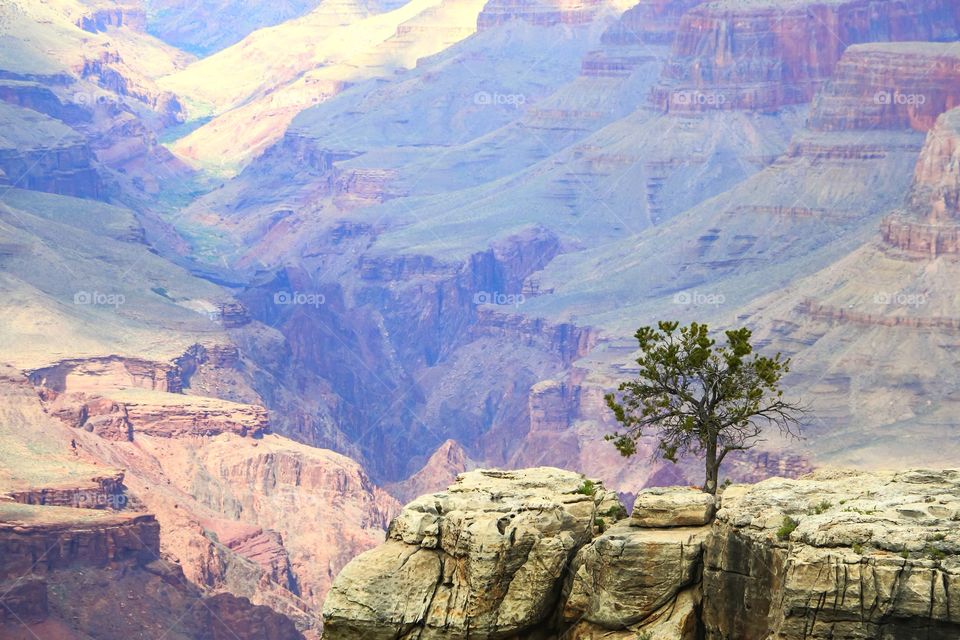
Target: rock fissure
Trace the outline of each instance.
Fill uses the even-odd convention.
[[[772,479],[752,486],[735,485],[725,490],[720,510],[705,509],[699,493],[680,488],[643,490],[638,495],[633,515],[602,528],[596,521],[619,502],[601,486],[592,500],[569,501],[570,488],[580,486],[583,476],[546,467],[522,471],[461,474],[449,491],[413,501],[397,516],[386,544],[352,561],[338,577],[325,606],[325,637],[329,640],[399,640],[392,631],[417,626],[416,637],[467,640],[629,640],[641,635],[658,640],[722,640],[775,637],[781,640],[913,640],[921,627],[932,640],[959,637],[960,621],[952,619],[950,583],[960,578],[960,566],[951,558],[936,564],[915,556],[893,559],[886,549],[915,548],[918,541],[947,530],[947,543],[955,543],[941,519],[960,507],[960,484],[950,472],[927,472],[928,478],[904,482],[904,475],[822,471],[796,480]],[[784,514],[808,511],[810,494],[845,502],[870,496],[872,513],[851,511],[803,518],[786,545],[778,544],[776,533]],[[400,567],[399,554],[404,547],[428,545],[442,555],[452,551],[455,544],[458,569]],[[422,592],[428,605],[410,620],[390,597]],[[925,500],[934,486],[947,482],[952,490],[940,505]],[[903,515],[903,504],[924,512],[923,519]],[[502,532],[504,513],[510,514],[510,529]]]

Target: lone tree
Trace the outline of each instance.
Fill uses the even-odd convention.
[[[618,393],[606,394],[606,401],[624,430],[606,436],[626,458],[635,454],[639,437],[655,433],[658,438],[656,456],[675,462],[682,456],[693,454],[704,457],[706,467],[705,492],[716,494],[720,465],[729,452],[753,448],[765,427],[776,424],[785,434],[799,436],[799,417],[805,412],[801,406],[784,400],[779,380],[789,371],[789,361],[778,354],[772,358],[753,354],[750,329],[726,330],[726,345],[719,346],[708,336],[708,325],[695,323],[682,327],[676,322],[659,322],[657,328],[646,326],[635,332],[642,353],[636,361],[641,371],[636,379],[622,383]]]

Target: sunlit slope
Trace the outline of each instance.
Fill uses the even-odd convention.
[[[27,75],[49,75],[66,72],[83,76],[85,63],[113,64],[119,61],[144,82],[166,75],[186,66],[195,58],[142,31],[136,21],[119,28],[105,27],[101,30],[87,23],[88,30],[83,30],[84,20],[90,20],[104,3],[78,0],[52,0],[48,2],[20,2],[18,10],[8,12],[2,40],[3,57],[0,61],[0,68],[13,73]]]
[[[518,22],[499,29],[482,32],[432,57],[390,83],[367,81],[299,115],[283,140],[236,178],[203,198],[185,213],[180,223],[196,222],[238,235],[248,254],[294,255],[297,243],[309,244],[311,235],[343,216],[378,219],[404,204],[388,202],[394,198],[413,203],[412,197],[454,191],[522,170],[589,134],[590,129],[615,119],[645,95],[655,78],[655,61],[626,78],[589,78],[579,75],[582,55],[596,45],[601,27],[587,26],[568,31],[561,27],[537,27]],[[276,210],[290,211],[304,222],[294,238],[275,221]],[[563,39],[554,56],[541,55],[546,44]],[[521,103],[486,104],[496,96],[510,96]],[[397,223],[409,223],[410,210],[405,213]],[[592,109],[583,117],[585,103]],[[337,159],[328,167],[325,158]]]
[[[165,360],[177,356],[202,337],[206,342],[222,342],[222,327],[213,319],[218,305],[227,298],[218,287],[198,279],[151,252],[139,239],[142,231],[129,210],[85,200],[14,189],[5,193],[0,210],[0,225],[3,240],[0,249],[0,289],[5,303],[0,310],[0,347],[4,361],[19,368],[30,368],[65,358],[129,355]]]
[[[193,0],[139,0],[146,10],[148,29],[150,33],[178,48],[200,55],[208,55],[236,43],[250,33],[260,28],[272,26],[300,16],[317,6],[321,0],[207,0],[200,2]]]
[[[322,5],[305,17],[273,28],[258,31],[238,44],[164,80],[163,85],[188,99],[201,115],[207,109],[216,117],[172,146],[175,153],[197,165],[225,165],[225,170],[239,165],[279,138],[295,114],[342,91],[346,86],[369,78],[390,75],[396,70],[413,67],[418,59],[436,53],[473,33],[477,14],[484,3],[479,0],[416,0],[390,12],[375,14],[367,8],[350,13],[339,6]]]

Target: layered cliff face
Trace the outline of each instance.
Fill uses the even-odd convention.
[[[122,509],[132,505],[148,510],[164,532],[153,541],[166,556],[179,562],[180,581],[203,589],[205,593],[244,597],[288,616],[301,631],[317,634],[320,608],[333,576],[355,555],[377,544],[398,507],[392,498],[372,484],[360,466],[347,458],[268,434],[264,409],[213,398],[155,389],[173,379],[183,391],[202,380],[212,385],[218,377],[204,365],[189,376],[184,390],[161,364],[114,358],[90,362],[76,361],[47,368],[29,380],[12,369],[0,388],[9,408],[4,416],[6,429],[0,455],[7,471],[0,475],[0,488],[7,499],[26,505],[78,507],[84,509]],[[39,529],[24,527],[23,539],[39,546],[44,540]],[[263,626],[241,618],[255,634]],[[27,465],[23,453],[30,449],[36,461]],[[141,613],[150,621],[156,610]],[[42,452],[33,441],[46,442]]]
[[[794,355],[797,388],[820,405],[819,418],[811,427],[819,459],[880,465],[892,455],[901,460],[947,462],[957,453],[951,441],[939,438],[956,408],[952,384],[941,377],[943,369],[950,366],[960,311],[946,283],[956,277],[958,267],[951,239],[954,232],[952,191],[958,168],[953,157],[956,109],[942,115],[928,134],[903,205],[867,229],[862,241],[819,271],[776,296],[765,296],[748,308],[748,318],[764,327],[761,340]],[[936,446],[905,447],[899,439],[907,437],[932,441]],[[854,426],[870,420],[869,431]],[[876,344],[890,345],[890,349],[878,350]]]
[[[868,131],[905,130],[930,131],[939,115],[960,104],[960,91],[957,87],[960,74],[960,57],[951,44],[917,43],[900,43],[857,45],[847,48],[838,64],[833,78],[816,97],[808,127],[816,131]]]
[[[69,640],[88,638],[129,638],[146,633],[185,640],[215,638],[294,640],[303,638],[289,619],[265,607],[251,605],[248,600],[225,594],[209,597],[185,580],[179,566],[161,557],[159,542],[160,530],[153,516],[47,506],[35,508],[0,502],[0,583],[2,587],[0,623],[0,634],[9,639],[53,637]]]
[[[821,472],[795,480],[771,479],[753,486],[736,485],[723,492],[714,518],[714,498],[688,488],[641,492],[631,518],[615,500],[604,501],[604,488],[554,468],[507,472],[477,471],[462,475],[448,491],[414,500],[392,525],[389,542],[351,562],[338,577],[325,606],[326,639],[468,637],[691,640],[775,637],[787,640],[810,638],[906,640],[922,636],[946,640],[960,632],[960,618],[949,602],[960,576],[956,562],[960,541],[950,525],[960,508],[957,471],[912,471],[899,473]],[[548,528],[539,525],[547,513],[567,511]],[[498,497],[495,513],[488,513],[487,496]],[[476,557],[464,570],[457,570],[459,559]],[[468,629],[459,619],[463,613],[473,616]]]
[[[884,241],[909,253],[924,255],[933,258],[942,254],[960,254],[960,179],[958,142],[960,142],[960,109],[953,109],[940,117],[930,132],[916,168],[913,190],[904,210],[894,213],[883,222],[882,231]]]
[[[486,3],[477,18],[477,29],[488,29],[513,20],[523,20],[539,26],[551,26],[557,24],[579,24],[589,22],[595,17],[596,13],[605,3],[601,0],[491,0]]]
[[[102,198],[104,189],[103,182],[94,165],[94,157],[88,142],[80,135],[59,121],[29,109],[21,108],[8,103],[0,105],[0,117],[5,132],[0,147],[0,169],[5,173],[10,184],[27,189],[85,198]]]
[[[664,73],[664,83],[656,90],[655,100],[661,108],[672,111],[689,112],[732,109],[775,110],[785,105],[808,102],[822,84],[830,78],[845,49],[858,43],[880,41],[947,41],[957,38],[958,26],[951,4],[942,0],[925,0],[907,5],[866,0],[782,3],[773,1],[742,3],[720,0],[693,9],[684,16],[674,45],[672,58]]]
[[[161,550],[163,534],[155,516],[143,510],[143,503],[124,484],[124,472],[87,451],[77,434],[45,413],[30,382],[16,370],[0,365],[0,391],[5,399],[0,409],[0,595],[0,636],[11,639],[49,637],[77,640],[85,638],[130,638],[144,633],[196,640],[227,637],[295,640],[303,637],[290,619],[225,592],[218,595],[187,582],[180,566]]]

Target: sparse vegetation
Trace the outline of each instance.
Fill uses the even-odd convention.
[[[928,535],[925,539],[929,542],[938,541],[943,541],[946,537],[946,533],[942,532],[939,532]]]
[[[605,517],[609,517],[614,523],[627,517],[628,515],[626,508],[619,504],[612,506],[608,509],[600,514]]]
[[[863,509],[855,507],[847,507],[842,510],[845,512],[851,512],[858,513],[862,515],[871,515],[876,513],[878,511],[875,509]]]
[[[859,542],[856,542],[852,544],[852,549],[856,554],[861,555],[863,554],[863,544]]]
[[[788,539],[792,532],[796,529],[799,524],[800,523],[789,516],[784,516],[784,518],[781,527],[777,530],[776,535],[779,540],[784,541]]]
[[[690,453],[704,459],[706,477],[702,491],[713,494],[717,492],[720,466],[729,452],[753,449],[765,427],[776,424],[787,435],[798,436],[799,417],[803,410],[800,405],[785,400],[780,385],[781,378],[789,371],[789,360],[779,354],[769,357],[756,355],[750,341],[751,331],[745,327],[725,332],[726,344],[719,346],[709,336],[708,325],[695,322],[681,328],[679,322],[660,321],[656,327],[642,326],[635,334],[641,351],[638,378],[619,385],[618,392],[606,395],[607,404],[624,430],[606,436],[625,457],[636,454],[638,439],[654,431],[658,441],[655,455],[673,462]]]
[[[594,519],[594,524],[597,528],[600,533],[602,533],[607,529],[607,524],[604,518],[598,517]]]
[[[597,490],[596,483],[589,479],[585,479],[580,487],[576,491],[576,493],[589,496],[594,496]]]
[[[946,554],[943,550],[932,545],[927,545],[924,550],[925,555],[932,560],[937,561],[943,560],[946,556]]]
[[[833,506],[833,504],[827,500],[823,500],[812,508],[810,511],[810,513],[818,515],[823,514]]]

